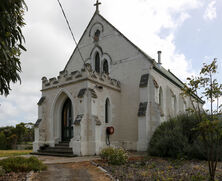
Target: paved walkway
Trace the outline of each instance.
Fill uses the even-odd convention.
[[[48,166],[48,170],[38,173],[33,173],[30,178],[29,176],[29,181],[111,181],[110,177],[103,171],[97,167],[90,163],[90,162],[94,160],[98,160],[100,158],[97,156],[72,157],[70,158],[64,157],[42,156],[35,156],[39,159],[45,164]],[[139,152],[133,152],[129,155],[138,156],[144,155],[147,153]],[[34,155],[26,155],[23,157],[29,157]]]
[[[48,166],[48,170],[39,173],[35,173],[30,177],[29,181],[110,181],[111,179],[101,170],[92,164],[91,165],[90,161],[99,159],[99,157],[92,156],[88,157],[76,157],[72,158],[44,156],[36,156],[41,160]]]
[[[45,164],[50,164],[67,163],[73,163],[78,162],[91,161],[100,159],[100,157],[98,156],[92,156],[76,157],[63,157],[47,156],[31,155],[18,155],[20,156],[28,158],[29,157],[34,156],[38,158],[40,160]],[[1,160],[9,157],[0,157],[0,161]]]
[[[100,159],[100,157],[98,156],[92,156],[76,157],[62,157],[46,156],[35,156],[45,164],[51,164],[72,163],[80,162],[91,161]]]

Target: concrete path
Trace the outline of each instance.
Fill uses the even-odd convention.
[[[45,164],[54,164],[69,163],[83,162],[87,161],[91,161],[100,159],[100,157],[96,156],[92,156],[76,157],[62,157],[46,156],[35,156]]]
[[[105,173],[95,166],[94,166],[89,162],[78,162],[76,163],[56,164],[52,164],[48,165],[48,167],[47,171],[45,171],[38,173],[34,173],[29,180],[32,181],[111,181],[111,180]]]
[[[47,156],[31,155],[18,155],[20,156],[28,158],[32,156],[34,156],[38,158],[40,160],[45,164],[50,164],[67,163],[73,163],[78,162],[91,161],[100,159],[100,157],[98,156],[92,156],[76,157],[63,157]],[[1,160],[9,157],[0,157],[0,161]]]
[[[72,169],[71,165],[69,164],[50,164],[52,165],[48,165],[48,167],[47,171],[46,171],[39,173],[33,175],[31,180],[34,181],[76,181],[80,180],[85,181],[91,181],[90,176],[90,175],[86,170],[80,169],[75,169],[77,170]]]
[[[99,159],[99,157],[89,156],[91,157],[76,157],[72,158],[44,156],[36,156],[41,160],[48,166],[48,170],[38,173],[33,173],[31,177],[30,176],[29,181],[109,181],[111,180],[109,176],[104,172],[92,164],[91,165],[90,161]]]

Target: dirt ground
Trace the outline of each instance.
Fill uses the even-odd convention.
[[[6,174],[2,176],[0,176],[0,181],[26,181],[26,177],[27,173],[16,173],[12,172],[7,174]]]
[[[116,179],[123,181],[152,181],[157,180],[164,181],[168,180],[173,181],[189,181],[193,180],[198,181],[207,181],[209,177],[208,172],[208,165],[206,161],[192,160],[182,160],[184,159],[179,160],[155,157],[138,157],[134,158],[130,158],[129,162],[124,165],[116,166],[118,165],[110,165],[105,162],[101,160],[95,161],[106,170]],[[216,180],[222,181],[222,162],[219,162],[217,166]]]
[[[33,181],[81,181],[110,181],[111,179],[103,172],[100,169],[93,165],[89,162],[78,162],[80,163],[76,163],[56,164],[52,164],[48,165],[48,167],[47,171],[44,171],[40,173],[35,173],[30,180]]]

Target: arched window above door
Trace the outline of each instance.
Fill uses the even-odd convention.
[[[109,54],[103,52],[102,48],[98,46],[97,46],[93,48],[90,55],[91,59],[91,65],[93,69],[93,71],[94,71],[100,74],[101,73],[109,74],[111,69],[112,61],[110,56],[109,55]]]
[[[107,60],[105,59],[103,62],[103,71],[105,74],[109,74],[109,65]]]
[[[100,73],[100,56],[98,52],[97,52],[95,56],[95,71],[98,73]]]

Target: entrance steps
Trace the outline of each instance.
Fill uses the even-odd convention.
[[[60,143],[54,145],[56,146],[54,147],[45,146],[40,148],[37,153],[32,153],[38,155],[55,156],[68,157],[72,157],[77,156],[73,154],[72,148],[69,148],[69,142],[58,142]]]

